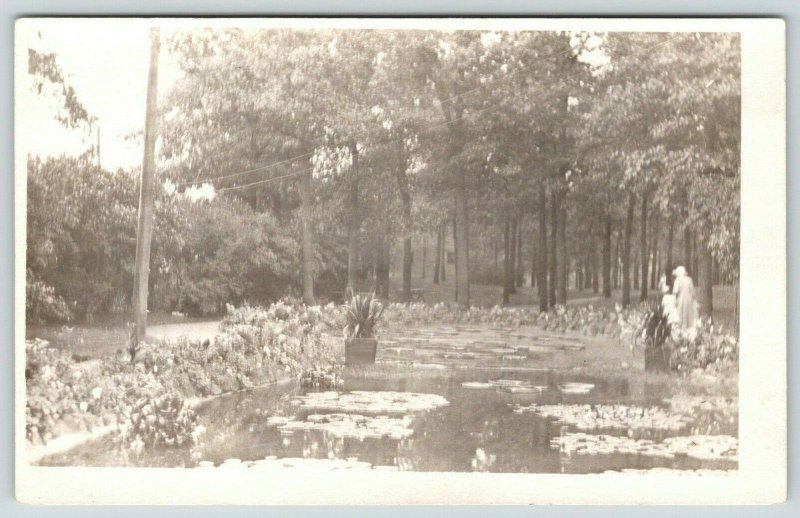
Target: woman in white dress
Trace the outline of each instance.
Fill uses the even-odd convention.
[[[683,336],[689,339],[693,339],[696,334],[697,314],[697,304],[695,298],[695,291],[693,281],[683,266],[680,266],[675,269],[675,279],[672,290],[676,297],[676,306],[680,329]]]
[[[670,288],[666,281],[666,275],[661,275],[659,283],[659,288],[662,294],[661,305],[662,314],[667,318],[667,323],[671,326],[679,323],[676,301],[676,296],[670,292]]]

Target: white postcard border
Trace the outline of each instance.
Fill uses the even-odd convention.
[[[283,470],[278,478],[256,470],[32,467],[25,462],[25,415],[24,338],[26,173],[25,136],[15,133],[15,251],[16,495],[20,502],[47,504],[309,504],[313,505],[366,504],[763,504],[785,501],[787,473],[786,294],[786,98],[785,23],[778,19],[456,19],[158,19],[105,19],[93,20],[97,23],[222,26],[283,26],[296,27],[478,29],[515,30],[706,31],[741,32],[742,51],[741,313],[739,470],[727,476],[601,474],[597,475],[456,473],[421,473],[366,471],[319,473]],[[41,24],[76,22],[69,19],[22,19],[16,24],[15,75],[17,92],[26,71],[26,37]],[[25,106],[15,105],[15,129],[19,129]]]

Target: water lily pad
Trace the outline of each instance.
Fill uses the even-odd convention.
[[[516,352],[516,349],[509,347],[494,347],[496,348],[491,348],[487,350],[492,353],[501,355],[506,354],[511,354]]]
[[[620,453],[672,459],[681,454],[703,460],[737,460],[738,441],[735,437],[727,436],[688,436],[668,438],[658,443],[648,440],[637,440],[624,436],[598,435],[582,433],[570,433],[551,439],[551,447],[568,454],[589,455],[600,455]]]
[[[444,397],[434,394],[427,394],[408,392],[374,391],[354,391],[347,393],[336,393],[334,398],[329,393],[312,393],[300,397],[302,409],[321,410],[337,412],[383,414],[401,413],[406,414],[417,411],[423,411],[450,404]],[[320,394],[325,396],[320,398]]]
[[[341,438],[353,438],[361,440],[388,437],[396,440],[400,440],[412,436],[414,431],[410,426],[412,419],[408,417],[400,418],[391,418],[387,416],[371,417],[355,414],[329,414],[325,415],[314,415],[315,419],[311,421],[291,421],[278,427],[281,432],[310,431],[321,431],[331,436]]]
[[[473,389],[485,389],[496,388],[496,385],[491,383],[477,382],[464,382],[460,385],[464,388]]]
[[[526,385],[528,382],[525,380],[509,379],[499,378],[497,379],[493,379],[488,382],[497,387],[520,386]]]
[[[442,370],[447,369],[447,366],[441,364],[421,362],[414,362],[413,365],[415,368],[438,369]]]
[[[267,424],[273,426],[285,424],[291,420],[292,418],[285,416],[271,416],[267,418]]]
[[[611,429],[626,430],[668,430],[675,431],[684,429],[691,420],[691,417],[678,413],[674,413],[662,408],[619,405],[533,405],[518,405],[514,408],[514,412],[519,413],[532,412],[542,416],[555,419],[566,424],[572,425],[581,430]]]
[[[547,388],[546,387],[529,385],[525,385],[521,386],[508,386],[500,387],[499,390],[513,394],[523,394],[540,393]]]
[[[563,393],[568,394],[588,394],[594,387],[594,385],[589,383],[583,383],[571,382],[569,383],[565,383],[558,385],[559,390]]]

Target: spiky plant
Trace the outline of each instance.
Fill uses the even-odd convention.
[[[367,294],[356,294],[351,297],[347,303],[343,305],[345,322],[344,333],[347,338],[373,338],[376,325],[384,309],[383,305],[379,301],[371,292]]]

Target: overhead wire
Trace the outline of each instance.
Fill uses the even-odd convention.
[[[313,156],[316,150],[268,164],[225,175],[176,183],[176,187],[212,183],[265,170],[290,163],[300,159]],[[433,129],[446,126],[462,120],[468,116],[476,116],[502,105],[503,100],[483,108],[465,113],[451,121],[442,121],[428,125],[423,131],[416,132],[416,134],[423,134]],[[215,190],[226,191],[249,187],[296,176],[312,170],[316,167],[313,166],[302,170],[276,177],[272,177],[237,186],[221,187]],[[448,102],[471,94],[485,88],[485,83],[479,86],[447,98],[442,102]],[[650,51],[667,44],[681,36],[676,36],[646,48],[644,51]],[[555,78],[550,84],[546,83],[530,86],[535,87],[549,86],[572,78],[572,76]],[[374,144],[374,146],[380,146],[401,141],[408,137],[402,136]],[[543,58],[537,59],[535,62],[548,58],[559,56],[573,51],[572,47],[569,50],[551,54]],[[373,133],[381,130],[365,130],[354,134],[348,139],[354,139],[363,134]],[[633,54],[619,58],[621,60],[633,57]]]

